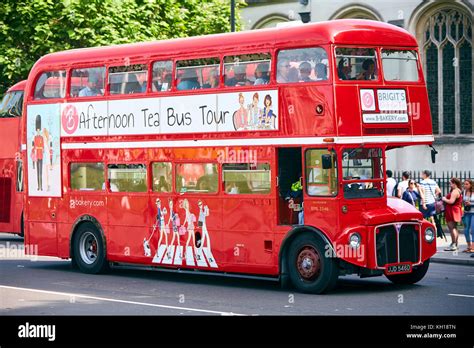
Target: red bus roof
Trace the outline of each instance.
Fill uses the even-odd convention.
[[[23,80],[10,87],[7,92],[22,91],[24,91],[27,83],[27,80]]]
[[[104,61],[122,63],[125,56],[131,60],[145,60],[151,57],[164,57],[175,56],[184,57],[189,55],[198,56],[207,56],[229,51],[241,52],[247,49],[252,50],[280,45],[291,46],[306,46],[318,44],[369,45],[384,45],[410,47],[417,47],[417,40],[404,29],[386,23],[375,21],[351,19],[345,19],[306,24],[299,26],[267,29],[210,35],[186,38],[101,47],[70,50],[49,54],[38,60],[32,70],[33,76],[37,75],[38,69],[57,69],[59,65],[76,64],[80,63],[103,64]]]

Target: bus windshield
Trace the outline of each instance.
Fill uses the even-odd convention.
[[[352,199],[357,198],[371,198],[382,197],[384,193],[383,186],[383,153],[381,148],[360,148],[344,148],[342,156],[343,184],[344,184],[344,197]]]
[[[0,107],[0,117],[20,117],[22,112],[23,91],[14,91],[6,94],[2,100]]]

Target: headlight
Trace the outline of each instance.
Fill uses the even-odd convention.
[[[427,228],[425,231],[425,241],[429,243],[433,242],[433,241],[435,238],[435,233],[432,228]]]
[[[361,236],[357,233],[352,233],[349,239],[349,245],[354,249],[359,247],[361,242]]]

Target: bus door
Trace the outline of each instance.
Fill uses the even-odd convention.
[[[337,233],[338,223],[338,204],[337,199],[338,189],[337,166],[337,158],[335,150],[327,148],[309,147],[304,150],[304,164],[305,168],[304,189],[304,221],[305,225],[313,226],[328,234]]]
[[[277,149],[278,180],[277,184],[278,188],[277,197],[277,221],[278,225],[293,225],[298,224],[303,207],[302,180],[303,180],[302,169],[302,147],[285,147]]]

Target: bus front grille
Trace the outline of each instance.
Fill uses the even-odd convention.
[[[407,262],[414,263],[418,263],[420,258],[420,245],[419,228],[417,224],[404,223],[406,224],[395,224],[379,226],[375,230],[376,253],[377,267],[383,267],[388,264],[401,263]]]

